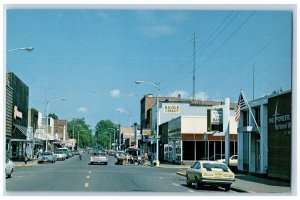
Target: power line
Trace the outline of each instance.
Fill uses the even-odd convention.
[[[199,69],[200,66],[207,62],[210,58],[211,57],[227,43],[241,28],[242,27],[246,24],[255,13],[255,11],[253,11],[246,19],[246,20],[237,27],[228,38],[225,39],[222,44],[209,55],[203,62],[198,65],[198,67],[196,67],[196,70]],[[185,75],[187,76],[183,76],[185,77],[181,79],[181,81],[178,81],[174,84],[172,86],[178,85],[182,80],[186,79],[191,73],[190,71],[189,73]]]
[[[188,61],[187,61],[182,64],[177,68],[168,76],[171,78],[166,78],[159,83],[164,84],[162,83],[166,82],[172,78],[173,80],[175,73],[176,75],[178,71],[181,71],[191,63],[192,59],[196,57],[198,55],[193,55],[188,58]],[[206,44],[205,47],[199,48],[201,49],[196,50],[196,54],[201,50],[203,50],[209,46],[214,40],[212,40],[209,44],[208,42],[215,34],[225,23],[230,17],[232,15],[233,11],[231,11],[222,22],[214,31],[206,41],[204,44]],[[218,34],[215,38],[219,36],[226,28],[226,27],[230,25],[235,18],[236,18],[240,11],[234,17]],[[202,46],[201,44],[200,46]]]
[[[246,64],[252,60],[252,59],[258,55],[264,50],[268,47],[275,41],[285,32],[291,27],[289,26],[277,35],[268,43],[264,46],[258,51],[246,60],[243,64],[239,65],[234,69],[232,70],[221,79],[218,81],[213,82],[215,83],[210,83],[210,86],[206,87],[207,88],[203,90],[206,91],[210,88],[223,81],[229,76],[238,70],[240,70],[241,67],[246,66]]]

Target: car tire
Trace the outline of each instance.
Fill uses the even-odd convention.
[[[192,184],[189,180],[187,175],[186,177],[186,183],[189,188],[190,186],[191,188]]]
[[[9,173],[7,177],[10,178],[12,178],[13,168],[10,173]]]
[[[225,190],[226,191],[230,191],[231,189],[231,185],[226,185],[224,186]]]
[[[202,188],[202,185],[198,179],[196,177],[195,181],[196,179],[195,184],[195,188],[198,190]]]

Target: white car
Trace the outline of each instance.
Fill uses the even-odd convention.
[[[6,158],[6,162],[5,167],[6,177],[11,178],[13,172],[15,167],[15,165],[10,159]]]
[[[205,161],[196,161],[192,167],[186,170],[186,181],[188,186],[191,186],[193,182],[195,185],[196,189],[200,189],[203,186],[207,184],[210,185],[215,185],[220,186],[225,188],[225,191],[229,191],[231,189],[231,185],[235,180],[235,176],[234,174],[229,168],[226,164],[219,162],[213,161],[209,161],[203,160]]]
[[[229,166],[236,167],[237,167],[238,163],[238,155],[234,155],[230,157],[229,160]],[[217,162],[225,163],[225,159],[219,159],[221,160],[217,160]]]
[[[56,157],[57,160],[62,160],[62,161],[66,159],[67,155],[62,151],[58,151],[54,153]]]

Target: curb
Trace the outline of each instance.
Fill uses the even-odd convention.
[[[22,166],[28,167],[26,166],[30,167],[28,166],[34,166],[38,164],[36,163],[26,163],[28,164],[22,163],[24,164],[15,164],[16,167],[24,167]]]
[[[163,166],[159,165],[161,166],[157,166],[157,168],[165,168],[176,169],[180,169],[185,168],[183,169],[188,168],[190,167],[185,166]]]

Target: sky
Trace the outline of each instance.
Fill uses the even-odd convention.
[[[194,49],[195,51],[195,93],[196,99],[205,100],[223,100],[228,97],[231,102],[237,102],[241,88],[249,100],[253,99],[253,76],[254,78],[254,98],[259,98],[281,88],[284,92],[291,89],[292,13],[287,11],[239,10],[160,10],[124,9],[115,10],[99,9],[72,10],[64,9],[8,9],[6,15],[6,72],[14,72],[23,82],[29,86],[29,107],[37,109],[45,115],[46,109],[46,101],[50,101],[49,112],[54,113],[61,119],[85,118],[87,123],[93,128],[99,120],[109,119],[113,122],[129,126],[131,112],[132,116],[131,122],[140,123],[140,101],[145,94],[157,94],[156,88],[148,84],[135,84],[135,80],[142,80],[154,83],[160,83],[160,96],[177,96],[179,92],[183,98],[192,98],[193,84]],[[20,50],[9,52],[9,50],[22,47],[34,47],[34,51],[30,52]],[[65,101],[57,100],[64,97]]]

